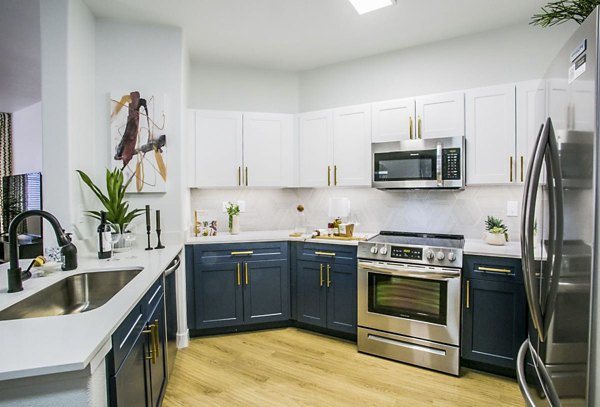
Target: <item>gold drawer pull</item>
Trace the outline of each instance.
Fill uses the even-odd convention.
[[[509,163],[509,173],[510,173],[509,177],[509,181],[512,182],[513,182],[513,158],[514,157],[510,156]]]
[[[331,252],[314,251],[316,252],[314,254],[318,256],[324,256],[335,257],[337,253]]]
[[[240,263],[237,263],[237,285],[240,286],[241,284],[241,278],[240,267]]]
[[[324,280],[323,279],[323,264],[320,264],[320,287],[324,286],[323,285]]]
[[[327,268],[327,288],[329,288],[331,284],[330,274],[331,268],[331,267],[328,263]]]
[[[500,273],[512,273],[512,270],[508,269],[495,268],[491,267],[485,267],[479,266],[478,269],[480,271],[484,271]]]
[[[520,181],[523,182],[524,182],[524,156],[521,156],[520,159],[521,168],[520,169]]]
[[[334,186],[337,186],[337,165],[334,165]]]
[[[412,139],[413,139],[413,120],[412,116],[409,116],[409,138]]]
[[[468,279],[466,282],[466,308],[469,309],[470,307],[470,282]]]
[[[331,166],[326,167],[328,168],[327,173],[327,185],[330,186],[331,186]]]
[[[253,255],[253,251],[234,251],[236,252],[231,252],[232,257],[233,256],[240,255]]]
[[[249,285],[248,268],[248,263],[245,262],[244,265],[245,277],[245,281],[247,287]]]

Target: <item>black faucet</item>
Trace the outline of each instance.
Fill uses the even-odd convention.
[[[59,246],[61,246],[61,253],[64,259],[62,270],[73,270],[77,268],[77,250],[68,234],[65,233],[56,217],[48,212],[40,210],[28,210],[17,215],[11,222],[9,226],[9,244],[10,266],[8,270],[8,293],[23,291],[22,281],[31,277],[30,271],[22,272],[19,263],[17,243],[17,228],[21,221],[32,216],[40,216],[48,221],[54,229]]]

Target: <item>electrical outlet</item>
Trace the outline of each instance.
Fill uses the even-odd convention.
[[[243,200],[238,200],[237,203],[239,207],[241,213],[242,212],[246,212],[246,208],[245,201]]]
[[[510,217],[517,217],[519,216],[519,212],[518,201],[507,201],[507,216]]]

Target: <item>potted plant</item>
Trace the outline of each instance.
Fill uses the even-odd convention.
[[[488,216],[485,222],[486,233],[484,239],[488,244],[493,245],[504,245],[508,240],[508,229],[501,219],[492,216]]]
[[[129,209],[129,203],[124,200],[125,192],[132,178],[125,182],[123,173],[119,168],[112,171],[106,169],[106,195],[101,191],[99,187],[95,185],[89,176],[84,172],[80,170],[76,170],[82,180],[96,196],[105,208],[106,216],[106,220],[111,223],[118,226],[119,234],[123,229],[125,224],[129,223],[144,212],[144,209]],[[87,215],[98,220],[101,219],[100,211],[86,211]]]
[[[238,204],[235,204],[229,201],[226,209],[228,216],[228,220],[229,230],[230,234],[239,234],[240,231],[239,218],[240,209]]]

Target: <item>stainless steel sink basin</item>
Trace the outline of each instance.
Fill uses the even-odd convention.
[[[132,268],[132,269],[76,274],[61,280],[0,312],[0,321],[18,319],[53,316],[81,313],[95,309],[103,305],[107,302],[124,287],[138,274],[142,271],[142,268]]]

